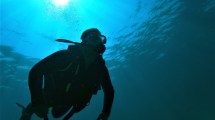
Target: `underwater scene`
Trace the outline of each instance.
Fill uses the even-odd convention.
[[[0,18],[1,22],[0,29],[0,120],[20,120],[23,108],[31,102],[31,97],[28,80],[29,76],[29,72],[34,65],[44,58],[57,51],[67,49],[71,43],[56,42],[55,39],[64,39],[82,43],[81,36],[84,31],[91,28],[97,28],[106,38],[106,50],[102,56],[108,69],[114,90],[114,98],[110,115],[108,120],[215,120],[215,0],[1,0]],[[88,105],[82,110],[71,117],[70,120],[96,120],[103,108],[104,93],[101,89],[97,94],[93,96]],[[55,119],[49,111],[48,116],[48,120],[62,120],[63,117]],[[36,115],[33,114],[31,120],[43,120]]]

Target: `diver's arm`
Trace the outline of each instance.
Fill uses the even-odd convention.
[[[36,106],[44,103],[43,95],[42,91],[43,77],[43,64],[42,66],[41,62],[37,63],[30,71],[29,74],[29,78],[28,83],[31,95],[31,100],[32,106]]]
[[[62,59],[63,57],[68,55],[69,51],[67,50],[60,50],[62,51],[58,51],[48,56],[39,62],[35,65],[33,67],[30,71],[29,74],[29,80],[28,82],[31,95],[32,106],[40,104],[44,104],[44,99],[42,87],[44,82],[43,83],[43,78],[44,74],[50,73],[58,69],[65,63],[66,63],[67,59],[62,62]]]
[[[46,83],[42,81],[45,79],[43,79],[44,75],[49,74],[61,68],[62,65],[66,64],[66,60],[68,61],[69,59],[62,61],[62,57],[67,57],[67,56],[69,52],[68,50],[62,50],[57,52],[56,52],[45,58],[38,63],[30,70],[29,75],[29,80],[28,82],[31,95],[31,101],[33,112],[38,116],[42,118],[47,117],[48,110],[48,106],[49,107],[44,98],[45,98],[43,91],[43,83]],[[45,84],[44,87],[46,86]]]
[[[108,68],[107,70],[106,65],[103,69],[104,73],[103,74],[103,78],[101,84],[102,88],[104,92],[104,101],[103,108],[102,112],[108,115],[109,117],[111,110],[114,97],[114,91],[110,78],[108,71]]]

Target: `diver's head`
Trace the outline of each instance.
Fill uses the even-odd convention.
[[[82,43],[86,45],[91,46],[97,50],[98,52],[102,54],[105,50],[105,45],[104,45],[106,42],[106,38],[103,34],[102,36],[101,33],[97,28],[90,28],[92,29],[88,29],[82,33],[81,37],[82,41]]]
[[[90,28],[92,29],[88,29],[82,33],[81,38],[83,43],[92,44],[96,45],[99,44],[105,44],[106,42],[106,38],[103,34],[102,36],[101,33],[97,28]]]

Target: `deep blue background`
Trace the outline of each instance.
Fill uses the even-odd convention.
[[[30,101],[30,96],[27,83],[29,69],[37,62],[48,55],[58,50],[67,48],[66,44],[54,42],[58,38],[64,38],[79,42],[81,33],[88,28],[96,27],[101,30],[102,34],[106,35],[108,40],[106,53],[104,55],[111,77],[115,90],[115,99],[111,115],[109,120],[215,120],[215,16],[215,0],[116,0],[70,0],[68,4],[64,6],[57,6],[53,4],[51,0],[1,0],[0,60],[0,120],[17,120],[21,114],[21,109],[15,105],[16,101],[25,105]],[[92,100],[89,106],[81,112],[74,116],[74,120],[95,120],[102,108],[103,98],[103,93],[99,92]],[[40,120],[35,115],[33,120]]]

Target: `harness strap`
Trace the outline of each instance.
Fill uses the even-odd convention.
[[[62,119],[64,120],[69,120],[75,113],[80,111],[86,107],[88,105],[84,104],[81,104],[83,105],[77,105],[73,106],[73,107],[69,113]]]
[[[71,111],[62,119],[65,120],[69,120],[69,118],[71,118],[74,114],[75,112],[76,114],[76,111],[74,107],[73,107]]]

